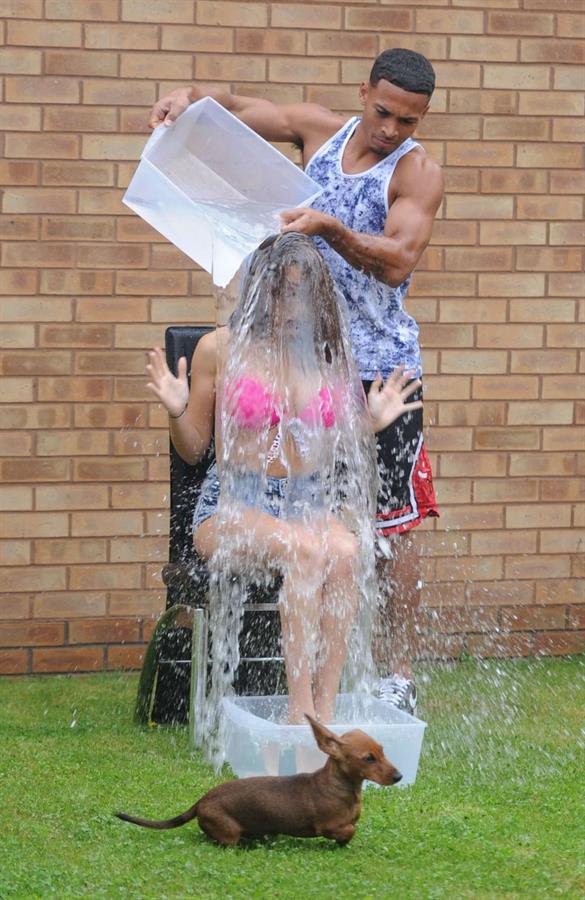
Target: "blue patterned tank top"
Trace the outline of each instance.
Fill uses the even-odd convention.
[[[404,311],[403,304],[410,281],[411,274],[397,287],[392,287],[353,267],[321,238],[317,237],[315,241],[327,264],[332,276],[348,307],[351,343],[361,377],[365,379],[374,379],[379,371],[385,377],[399,364],[416,370],[417,375],[421,375],[421,361],[418,340],[418,327],[414,319]],[[420,145],[409,138],[390,154],[365,172],[345,175],[341,164],[345,148],[360,119],[354,116],[311,157],[305,172],[325,189],[311,206],[336,217],[352,231],[382,235],[388,213],[388,187],[397,163],[404,155]]]

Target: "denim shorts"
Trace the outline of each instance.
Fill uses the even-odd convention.
[[[244,470],[231,476],[231,493],[234,501],[250,508],[256,508],[276,518],[300,518],[306,510],[318,511],[324,508],[325,501],[322,483],[319,473],[314,473],[307,475],[297,475],[286,478],[267,476],[264,483],[260,473],[249,470]],[[221,488],[215,461],[210,467],[203,481],[200,494],[194,510],[193,523],[193,530],[197,529],[204,521],[217,513]]]

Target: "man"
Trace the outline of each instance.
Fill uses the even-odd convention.
[[[311,208],[289,210],[282,213],[282,230],[313,235],[349,308],[351,345],[366,389],[380,372],[386,378],[397,365],[403,365],[417,377],[422,375],[417,323],[402,308],[412,272],[428,243],[443,191],[442,170],[411,137],[427,112],[435,84],[435,72],[425,56],[405,49],[385,50],[375,61],[368,82],[361,83],[359,94],[363,116],[347,121],[332,111],[315,104],[278,105],[266,100],[236,96],[223,89],[194,86],[178,89],[154,105],[149,125],[170,124],[194,101],[209,95],[268,141],[290,141],[301,149],[305,171],[325,189]],[[432,475],[422,440],[422,413],[417,410],[378,435],[378,462],[381,479],[376,527],[379,540],[379,572],[385,610],[380,620],[393,636],[382,635],[377,646],[378,662],[384,669],[379,696],[412,713],[416,706],[416,691],[412,674],[412,659],[416,644],[415,613],[420,599],[419,550],[412,529],[428,515],[438,515],[432,485]],[[388,542],[388,537],[400,534],[401,538]]]

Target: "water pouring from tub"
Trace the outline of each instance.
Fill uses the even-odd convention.
[[[287,721],[300,725],[305,712],[331,722],[335,715],[335,698],[352,634],[351,677],[364,685],[369,661],[368,619],[373,608],[373,537],[371,523],[375,484],[374,447],[363,393],[349,350],[347,336],[336,293],[318,252],[309,240],[294,234],[267,240],[254,255],[243,279],[239,302],[224,333],[216,332],[219,354],[216,413],[216,465],[207,476],[195,516],[194,545],[212,566],[211,628],[213,636],[211,701],[207,707],[212,720],[231,684],[237,661],[237,629],[246,582],[273,576],[276,570],[282,577],[280,608],[289,698]],[[200,521],[210,510],[207,498],[220,485],[217,513]],[[357,617],[361,624],[355,631],[352,627]]]

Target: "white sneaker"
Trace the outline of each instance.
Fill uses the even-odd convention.
[[[417,699],[417,693],[415,684],[413,680],[405,678],[395,673],[394,675],[380,679],[378,685],[378,698],[398,709],[403,710],[412,715],[416,713]]]

